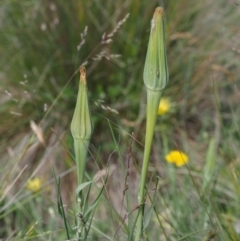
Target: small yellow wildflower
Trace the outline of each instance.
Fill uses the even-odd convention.
[[[169,163],[173,163],[178,167],[180,167],[186,164],[187,162],[188,164],[188,159],[189,159],[187,155],[185,153],[178,150],[174,150],[170,152],[165,156],[165,158]]]
[[[26,186],[29,191],[34,192],[38,192],[41,188],[41,179],[39,178],[33,178],[35,179],[28,180],[28,181]]]
[[[171,105],[170,101],[166,98],[161,98],[159,105],[158,111],[158,115],[163,115],[168,112],[171,107]]]

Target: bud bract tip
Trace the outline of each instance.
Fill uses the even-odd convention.
[[[164,89],[168,81],[168,72],[165,41],[164,18],[164,9],[158,6],[155,10],[151,24],[151,29],[150,36],[147,53],[144,69],[143,79],[145,84],[147,88],[157,91]]]
[[[73,118],[71,124],[71,130],[72,134],[75,139],[90,139],[91,135],[93,131],[93,127],[90,110],[89,108],[88,97],[86,79],[86,70],[82,65],[80,68],[80,78],[79,89],[77,99],[77,103],[75,109]]]

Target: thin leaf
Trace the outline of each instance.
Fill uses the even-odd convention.
[[[84,212],[84,220],[88,220],[90,214],[93,209],[95,208],[99,201],[102,193],[105,187],[108,176],[107,176],[105,180],[104,184],[100,191],[100,192],[94,202],[90,206],[86,212],[85,214]]]
[[[60,183],[60,179],[59,177],[57,181],[57,179],[56,174],[53,168],[52,169],[53,173],[57,189],[57,201],[58,211],[60,215],[63,219],[67,237],[68,241],[70,239],[69,228],[70,226],[66,217],[63,204],[61,194]]]
[[[76,195],[78,196],[81,191],[86,187],[92,183],[94,181],[88,181],[90,182],[86,182],[79,185],[76,189]]]

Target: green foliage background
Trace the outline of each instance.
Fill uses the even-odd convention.
[[[138,142],[144,143],[145,121],[145,94],[142,77],[150,27],[150,20],[154,10],[159,4],[165,7],[166,21],[167,50],[170,76],[168,86],[163,95],[172,101],[171,111],[167,115],[159,117],[153,149],[152,163],[153,171],[149,176],[154,184],[157,175],[161,177],[161,190],[157,208],[162,217],[168,217],[165,226],[169,240],[206,240],[211,230],[216,236],[216,240],[238,240],[239,236],[234,230],[234,226],[240,218],[239,207],[239,178],[240,158],[239,154],[240,134],[239,82],[240,70],[240,45],[239,40],[240,2],[231,0],[175,0],[163,1],[123,0],[116,1],[76,0],[41,1],[31,0],[1,0],[0,5],[0,136],[0,160],[2,164],[0,193],[1,197],[0,238],[11,240],[19,240],[37,235],[39,240],[65,238],[61,220],[55,216],[49,219],[49,208],[55,208],[56,196],[51,167],[52,164],[60,175],[73,170],[74,160],[71,154],[73,150],[69,128],[75,106],[79,78],[78,67],[87,60],[88,85],[90,101],[95,128],[90,147],[92,154],[89,158],[88,167],[90,177],[108,163],[124,167],[132,132],[135,140],[131,152],[134,165],[141,164],[143,148]],[[171,149],[181,149],[188,153],[190,159],[189,168],[176,170],[166,164],[163,156]],[[25,190],[26,181],[33,176],[44,176],[44,191],[33,195]],[[70,191],[74,189],[75,178],[72,174],[63,181],[62,193],[66,202],[71,203]],[[103,33],[109,34],[129,12],[129,17],[114,35],[110,44],[101,44]],[[31,120],[40,125],[43,131],[46,145],[41,145],[29,126]],[[114,226],[96,221],[95,226],[110,237],[114,235]],[[157,228],[153,217],[154,231],[148,235],[149,240],[164,240]],[[103,202],[102,217],[109,216],[111,205],[106,196]],[[81,41],[81,34],[87,25],[88,29],[84,44],[78,52],[77,47]],[[201,192],[204,179],[208,181],[209,188],[196,198],[195,194]],[[206,213],[211,213],[217,219],[210,224],[206,220]],[[101,240],[99,233],[93,232],[92,240]],[[98,61],[94,58],[104,51],[104,57]],[[34,222],[38,222],[29,235],[28,231]],[[210,140],[214,140],[214,149],[210,148]],[[118,180],[124,184],[124,175]],[[185,239],[180,238],[197,232]],[[193,195],[196,199],[189,203]],[[197,233],[204,228],[204,233]],[[119,114],[110,110],[116,110]]]

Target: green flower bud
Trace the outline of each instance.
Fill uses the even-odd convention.
[[[136,232],[135,241],[141,240],[142,232],[144,227],[143,224],[144,209],[146,196],[147,196],[145,189],[146,180],[150,155],[154,132],[155,125],[160,101],[163,91],[167,84],[168,80],[168,72],[166,52],[165,45],[164,22],[163,15],[163,9],[160,7],[156,7],[151,24],[151,30],[147,53],[143,75],[144,83],[147,89],[147,116],[146,131],[144,151],[139,191],[138,200],[139,198],[139,213],[136,225]]]
[[[87,90],[86,75],[86,70],[82,65],[80,68],[80,79],[79,88],[76,107],[74,113],[73,118],[71,124],[71,132],[74,139],[90,139],[91,136],[93,131],[93,126],[90,112],[89,107]]]
[[[158,6],[155,10],[151,24],[151,30],[146,59],[145,64],[143,77],[146,87],[155,91],[163,90],[168,82],[168,73],[167,60],[165,43],[164,22],[164,9]]]
[[[74,139],[74,146],[76,163],[77,167],[78,185],[82,184],[84,177],[88,149],[90,138],[92,134],[93,130],[93,126],[89,107],[87,91],[86,74],[86,70],[82,65],[80,68],[80,78],[79,89],[77,98],[77,102],[75,110],[71,124],[71,132]]]
[[[89,107],[87,91],[86,74],[86,70],[82,65],[80,68],[80,78],[79,89],[77,98],[77,102],[73,117],[71,124],[71,132],[74,139],[75,161],[76,159],[77,172],[78,186],[82,184],[84,180],[86,163],[90,138],[92,134],[93,130],[93,126]],[[83,202],[84,199],[82,190],[77,195],[77,213],[82,214]],[[80,237],[81,235],[81,227],[82,229],[81,221],[78,217],[77,219],[77,236]]]

